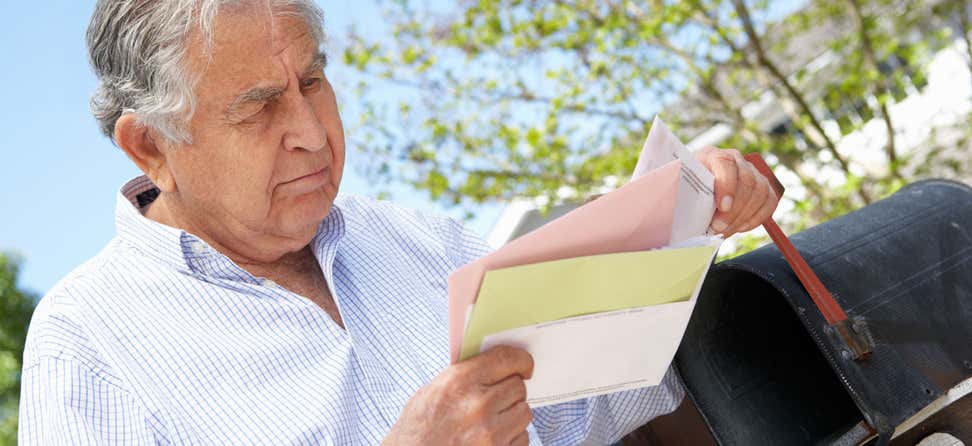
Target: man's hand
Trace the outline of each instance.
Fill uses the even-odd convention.
[[[529,441],[526,429],[532,418],[532,413],[525,401],[526,389],[523,380],[532,377],[533,359],[527,352],[513,347],[499,346],[467,360],[449,367],[417,392],[408,403],[383,444],[390,445],[527,445]]]
[[[726,237],[738,232],[744,232],[755,228],[772,215],[780,199],[765,177],[760,174],[752,164],[745,160],[737,150],[709,147],[696,152],[695,157],[715,175],[714,196],[717,209],[711,224],[712,231],[722,234]]]

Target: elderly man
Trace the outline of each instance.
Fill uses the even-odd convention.
[[[677,406],[684,394],[672,372],[660,386],[530,410],[523,398],[532,367],[530,355],[513,348],[496,348],[460,364],[448,365],[446,277],[454,269],[486,253],[485,243],[453,221],[362,197],[337,196],[345,160],[345,141],[334,93],[323,72],[321,13],[310,0],[99,0],[87,34],[91,61],[102,84],[93,101],[94,113],[104,131],[144,173],[121,187],[116,214],[117,236],[99,253],[50,290],[34,313],[24,359],[20,436],[22,444],[387,444],[402,445],[607,443]],[[710,149],[698,155],[716,174],[719,208],[713,228],[727,234],[752,228],[771,213],[778,201],[768,186],[735,152]]]

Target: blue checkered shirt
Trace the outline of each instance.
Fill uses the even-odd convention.
[[[447,276],[452,270],[488,252],[486,243],[454,221],[362,197],[344,196],[337,201],[311,243],[345,323],[343,330],[318,305],[265,279],[251,275],[192,234],[148,220],[139,211],[158,194],[144,176],[125,184],[119,196],[116,214],[117,236],[97,255],[56,284],[39,303],[30,326],[23,367],[19,438],[23,445],[138,444],[379,444],[411,396],[448,365]],[[529,431],[532,444],[610,443],[657,415],[674,410],[684,393],[671,371],[661,386],[598,397],[536,409]]]

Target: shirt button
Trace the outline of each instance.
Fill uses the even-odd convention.
[[[205,246],[200,242],[191,242],[190,247],[191,251],[196,254],[199,255],[203,254],[205,251]]]
[[[274,288],[278,288],[279,286],[274,281],[265,278],[260,280],[260,284],[265,287]]]

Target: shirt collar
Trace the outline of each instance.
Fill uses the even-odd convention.
[[[143,216],[144,209],[157,198],[159,191],[145,175],[129,180],[119,191],[116,208],[116,230],[120,238],[145,255],[169,266],[178,271],[239,280],[254,281],[257,280],[225,256],[215,250],[198,237],[183,230],[162,224]],[[345,222],[342,212],[335,203],[319,227],[310,245],[326,274],[329,275],[337,249],[345,233]]]
[[[331,291],[336,301],[338,298],[333,289],[334,284],[333,267],[337,253],[346,232],[346,223],[343,211],[338,206],[336,200],[332,205],[331,209],[319,227],[317,233],[311,243],[311,247],[319,263],[327,281],[332,287]]]
[[[146,176],[139,176],[124,184],[118,194],[116,208],[116,228],[119,238],[131,245],[145,255],[170,266],[181,272],[186,272],[191,270],[183,250],[184,243],[183,239],[191,235],[182,230],[161,224],[145,217],[142,213],[147,206],[158,196],[158,190]]]

